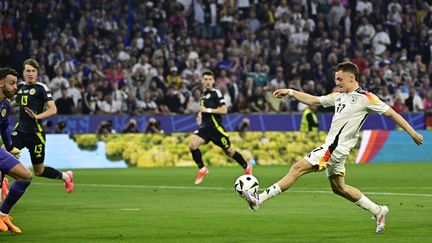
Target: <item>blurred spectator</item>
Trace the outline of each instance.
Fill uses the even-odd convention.
[[[373,10],[373,6],[371,2],[368,0],[358,0],[356,6],[356,10],[360,16],[367,16],[371,14]]]
[[[76,113],[76,110],[75,105],[73,99],[68,96],[68,89],[64,88],[62,88],[61,91],[61,97],[55,100],[55,104],[57,108],[57,114],[64,115],[71,115]]]
[[[251,112],[247,101],[243,93],[239,93],[236,99],[235,100],[234,105],[232,111],[232,112],[237,113],[249,113]]]
[[[374,49],[375,53],[373,53],[377,56],[381,57],[381,56],[387,49],[391,44],[391,42],[390,38],[388,34],[381,24],[377,24],[379,25],[376,25],[376,33],[374,37],[372,39],[372,45]]]
[[[99,107],[97,105],[98,99],[98,95],[96,91],[95,92],[95,87],[92,83],[87,86],[87,90],[85,91],[83,95],[82,106],[82,114],[95,114],[99,111]]]
[[[278,66],[276,70],[276,75],[270,82],[271,85],[275,87],[275,89],[284,88],[288,87],[287,86],[284,75],[284,70],[282,66]]]
[[[107,114],[114,115],[118,115],[122,113],[122,108],[121,103],[113,99],[113,97],[111,93],[108,93],[103,96],[103,100],[102,101],[98,101],[97,103],[98,109],[99,107],[100,114]]]
[[[138,101],[137,103],[137,107],[141,114],[146,113],[154,114],[158,114],[159,112],[159,110],[157,104],[151,98],[151,94],[149,91],[145,91],[143,95],[143,97],[144,97],[142,101]]]
[[[214,0],[146,1],[120,6],[117,1],[101,4],[97,1],[81,1],[77,4],[69,1],[50,1],[44,2],[30,0],[26,1],[7,1],[8,7],[1,14],[0,65],[13,67],[21,74],[23,60],[33,56],[40,64],[39,81],[51,87],[55,100],[61,96],[61,88],[66,87],[79,113],[88,114],[101,113],[97,105],[109,92],[124,112],[138,114],[136,103],[144,100],[144,91],[149,91],[151,99],[162,113],[171,113],[167,100],[179,100],[181,108],[187,110],[190,92],[198,87],[202,68],[210,68],[216,71],[216,78],[225,84],[233,104],[233,111],[246,110],[241,104],[252,97],[255,86],[261,86],[268,89],[268,85],[301,89],[310,80],[315,81],[315,91],[320,94],[330,93],[335,85],[333,71],[335,63],[345,60],[351,60],[359,66],[361,86],[367,90],[375,89],[382,96],[387,96],[383,87],[387,85],[390,96],[397,94],[404,102],[408,95],[409,87],[414,86],[423,100],[431,86],[426,80],[432,70],[431,54],[432,38],[432,14],[429,8],[430,3],[390,0],[384,2],[367,0],[349,1],[345,0],[279,1],[218,1]],[[282,111],[297,110],[297,102],[286,98]],[[174,97],[168,90],[169,85],[174,85]],[[381,84],[377,86],[374,82],[375,78],[381,79]]]
[[[387,86],[382,86],[379,93],[377,93],[377,96],[385,103],[391,107],[393,106],[394,100],[392,95],[391,95]]]
[[[76,112],[81,113],[81,111],[82,95],[84,91],[82,85],[82,84],[75,75],[74,75],[69,78],[70,87],[68,89],[68,96],[72,98],[74,102]]]
[[[260,86],[256,86],[254,90],[254,94],[250,97],[249,102],[249,104],[251,112],[268,112],[269,110],[269,105],[264,94],[263,93],[263,88]]]
[[[315,113],[317,109],[317,107],[315,106],[307,106],[304,110],[302,116],[301,122],[300,131],[309,132],[318,132],[319,126],[318,120],[316,115]]]
[[[392,108],[397,112],[399,113],[408,112],[408,107],[403,103],[401,98],[400,96],[396,96],[396,97],[393,104]]]
[[[53,132],[53,133],[60,134],[67,133],[65,132],[66,126],[66,125],[64,121],[59,121],[56,125],[56,127]]]
[[[170,72],[166,77],[166,79],[168,86],[173,85],[177,88],[176,89],[180,88],[180,87],[182,80],[181,76],[178,73],[178,68],[174,66],[170,68]]]
[[[432,112],[432,90],[431,90],[426,93],[426,96],[423,102],[424,111],[430,113]]]
[[[151,117],[152,118],[149,118],[148,122],[145,127],[144,132],[145,133],[163,133],[163,130],[161,128],[161,123],[157,120],[155,118]]]
[[[244,137],[247,131],[249,131],[249,128],[250,122],[249,118],[243,118],[241,122],[237,127],[236,125],[235,131],[237,131],[239,133],[240,137]]]
[[[130,119],[122,131],[122,133],[138,133],[140,132],[137,127],[137,121],[134,119]]]
[[[410,111],[416,112],[423,111],[423,102],[420,97],[417,93],[414,87],[410,87],[409,91],[409,95],[407,99],[405,100],[405,104],[408,108],[409,112]]]
[[[374,27],[370,24],[367,17],[362,17],[361,20],[361,22],[356,32],[356,35],[361,43],[363,44],[365,48],[369,49],[370,48],[372,43],[371,44],[372,39],[375,35],[376,32]]]
[[[50,84],[49,86],[53,95],[53,100],[56,100],[62,96],[62,89],[66,89],[70,87],[69,82],[63,75],[63,69],[62,67],[58,67],[55,71],[56,75],[50,82]]]
[[[180,96],[178,92],[171,86],[168,89],[167,93],[163,100],[163,104],[162,105],[164,113],[183,113],[184,110],[180,101]]]
[[[185,109],[185,113],[190,114],[195,114],[199,112],[200,110],[200,103],[201,93],[200,89],[196,89],[192,91],[192,96],[190,97],[189,98],[186,110]]]
[[[97,134],[102,135],[110,134],[115,133],[116,133],[112,126],[112,121],[110,120],[106,120],[108,121],[102,121],[97,130]]]
[[[138,103],[141,101],[138,101],[133,93],[129,93],[127,98],[123,104],[123,111],[125,114],[132,115],[139,115],[140,113],[139,107]]]

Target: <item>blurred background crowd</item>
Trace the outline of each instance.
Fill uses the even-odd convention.
[[[360,71],[360,86],[374,93],[398,112],[432,112],[432,91],[430,81],[432,42],[432,1],[412,0],[227,0],[179,0],[175,1],[109,0],[49,0],[45,1],[27,0],[16,1],[2,0],[0,4],[0,66],[9,66],[21,73],[23,60],[34,57],[41,65],[39,80],[51,89],[60,114],[185,114],[199,112],[200,79],[203,69],[212,69],[216,75],[215,87],[221,90],[230,112],[253,113],[300,111],[305,108],[292,99],[273,99],[270,94],[274,89],[289,87],[316,95],[328,94],[334,87],[334,69],[337,63],[348,60],[358,64]]]

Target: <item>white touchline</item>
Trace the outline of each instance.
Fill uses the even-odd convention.
[[[146,185],[129,185],[107,184],[79,184],[75,183],[75,188],[84,187],[96,187],[115,188],[144,189],[169,189],[192,190],[216,190],[220,191],[235,190],[231,188],[213,187],[198,187],[176,186],[168,186]],[[378,192],[364,191],[365,194],[383,195],[394,196],[409,196],[428,197],[432,197],[432,194],[414,193],[408,193],[386,192]],[[305,188],[293,188],[289,190],[289,192],[300,193],[327,193],[332,194],[333,192],[329,190],[312,190]],[[36,182],[31,185],[52,186],[59,186],[59,183],[44,183]],[[402,189],[404,187],[394,187],[398,189]],[[392,189],[392,187],[386,187],[386,189]],[[408,187],[405,189],[409,189],[413,187]],[[418,187],[417,189],[422,189],[422,187]],[[372,189],[370,186],[369,189]],[[374,189],[378,188],[373,188]]]

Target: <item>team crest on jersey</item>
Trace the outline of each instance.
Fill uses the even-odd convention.
[[[34,95],[36,92],[37,91],[33,88],[31,89],[30,89],[29,93],[30,95]]]
[[[4,109],[2,109],[1,113],[1,117],[5,117],[6,115],[7,111],[4,107]]]
[[[209,92],[205,97],[205,99],[209,99],[211,96],[211,94]]]
[[[359,97],[351,96],[350,101],[351,104],[355,104],[357,102],[358,98]]]

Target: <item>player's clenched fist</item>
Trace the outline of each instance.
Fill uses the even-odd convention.
[[[13,146],[12,150],[9,151],[9,153],[10,153],[15,157],[18,159],[20,158],[21,154],[21,152],[18,148],[14,147]]]

